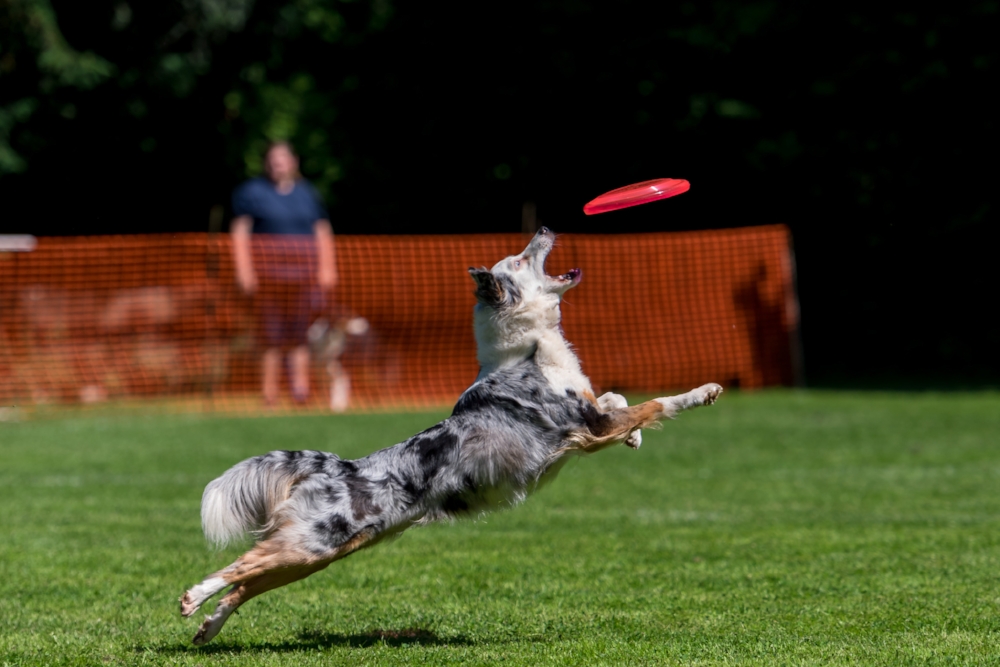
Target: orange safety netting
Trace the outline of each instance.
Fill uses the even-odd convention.
[[[236,288],[230,241],[226,235],[182,234],[109,237],[43,238],[32,252],[0,252],[0,407],[103,403],[135,398],[171,398],[205,409],[256,409],[260,406],[261,358],[268,337],[267,318],[283,317],[310,329],[311,393],[305,404],[314,407],[389,408],[449,404],[478,374],[472,328],[473,284],[466,271],[469,266],[487,266],[524,248],[525,238],[518,234],[451,236],[337,236],[336,245],[340,282],[328,299],[315,287],[280,278],[282,267],[298,266],[314,276],[315,259],[307,244],[295,251],[255,236],[252,249],[262,286],[253,298]],[[794,383],[797,316],[789,233],[783,225],[714,231],[628,235],[565,235],[547,261],[550,275],[580,266],[585,280],[563,300],[563,325],[596,389],[643,392],[688,388],[710,381],[745,388]],[[282,380],[282,397],[289,394],[287,377]]]

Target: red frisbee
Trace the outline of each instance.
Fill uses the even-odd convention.
[[[636,183],[607,192],[587,203],[583,208],[585,214],[590,215],[598,214],[639,205],[675,196],[690,190],[690,182],[682,179],[662,178]]]

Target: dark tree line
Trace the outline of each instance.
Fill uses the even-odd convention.
[[[883,374],[991,381],[1000,376],[1000,329],[993,323],[996,243],[995,171],[998,3],[991,1],[922,5],[916,3],[636,2],[393,3],[389,0],[177,0],[169,2],[0,0],[0,231],[57,234],[207,230],[212,206],[226,205],[231,187],[259,169],[259,154],[267,139],[291,139],[302,153],[304,171],[326,195],[337,232],[350,233],[518,231],[524,202],[535,202],[540,220],[558,231],[622,233],[787,222],[796,241],[807,370],[811,381],[869,378]],[[587,218],[581,204],[611,187],[660,176],[689,178],[693,191],[668,202]]]

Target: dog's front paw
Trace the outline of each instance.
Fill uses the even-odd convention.
[[[624,396],[612,392],[608,392],[597,398],[598,407],[602,410],[607,411],[618,409],[628,408],[628,403]]]
[[[624,444],[629,447],[636,450],[639,449],[642,443],[642,435],[640,430],[635,430],[629,434],[627,438],[624,440]]]
[[[710,383],[698,388],[702,398],[701,405],[706,406],[713,405],[724,390],[720,385],[714,383]]]

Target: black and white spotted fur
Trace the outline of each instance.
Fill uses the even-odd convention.
[[[334,454],[315,451],[277,451],[240,462],[206,487],[203,498],[202,521],[206,538],[220,545],[250,533],[258,538],[257,544],[237,561],[191,588],[181,599],[181,614],[188,616],[224,587],[233,586],[196,633],[194,644],[209,642],[239,605],[258,594],[306,576],[351,553],[421,523],[478,514],[515,505],[557,472],[570,454],[591,452],[621,441],[638,448],[641,429],[688,408],[713,403],[722,389],[713,383],[679,396],[660,399],[629,408],[621,396],[607,393],[597,400],[559,326],[559,304],[562,294],[581,280],[579,269],[557,277],[544,274],[544,262],[555,236],[543,227],[521,255],[505,258],[490,270],[469,269],[478,287],[474,320],[481,371],[475,382],[459,399],[450,417],[401,443],[356,460],[343,460]]]

